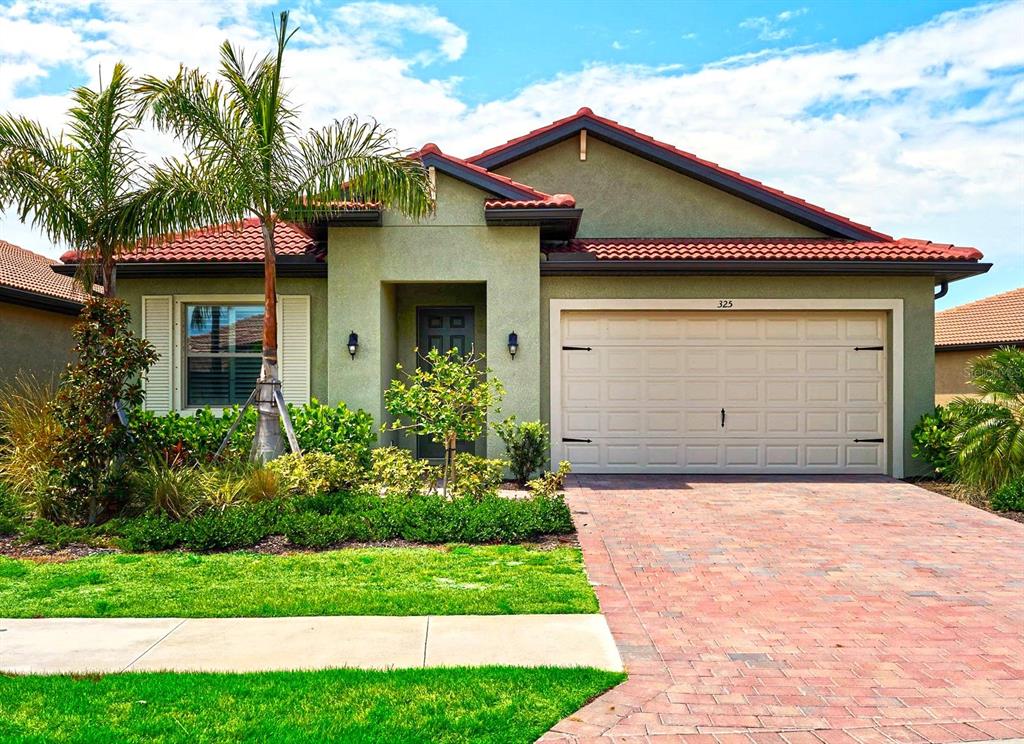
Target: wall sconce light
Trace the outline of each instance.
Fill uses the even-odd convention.
[[[514,359],[519,349],[519,344],[518,337],[516,332],[511,332],[508,336],[508,349],[511,357]]]
[[[347,343],[347,348],[351,358],[354,359],[359,346],[358,335],[353,330],[349,335]]]

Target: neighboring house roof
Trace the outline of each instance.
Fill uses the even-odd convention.
[[[469,158],[467,162],[489,169],[494,169],[575,135],[582,130],[660,164],[677,170],[805,223],[842,237],[865,239],[892,239],[888,235],[736,172],[665,143],[609,119],[597,115],[589,108],[583,107],[571,116],[559,120]]]
[[[713,260],[718,261],[742,260],[897,261],[977,261],[983,255],[975,249],[910,239],[879,241],[858,241],[835,238],[592,238],[571,240],[564,245],[545,249],[549,255],[568,254],[587,254],[599,261],[633,261],[644,260],[669,261]]]
[[[58,262],[0,239],[0,299],[56,311],[76,313],[88,297],[83,288],[71,277],[56,273],[53,268]]]
[[[1024,344],[1024,287],[935,313],[935,345],[938,350],[977,347],[992,347],[1008,344]]]
[[[122,256],[119,260],[119,265],[144,262],[262,262],[264,257],[263,238],[258,218],[247,218],[239,225],[224,225],[195,231],[180,235],[145,251]],[[281,221],[275,229],[275,243],[277,255],[287,257],[306,257],[322,261],[323,252],[322,247],[317,241],[295,226]],[[61,257],[64,262],[78,262],[79,256],[73,251],[69,251]]]

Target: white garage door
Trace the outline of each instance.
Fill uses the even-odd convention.
[[[580,472],[885,473],[886,387],[886,315],[877,311],[793,312],[564,311],[561,322],[561,453]]]

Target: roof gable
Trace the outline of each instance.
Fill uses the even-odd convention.
[[[890,236],[759,182],[624,126],[613,120],[598,116],[589,108],[582,108],[577,113],[471,157],[465,162],[490,170],[507,164],[576,135],[585,129],[588,137],[595,137],[648,160],[696,179],[796,221],[833,236],[864,240],[888,240]]]

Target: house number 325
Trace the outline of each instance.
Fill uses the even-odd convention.
[[[733,307],[733,300],[723,299],[718,301],[718,309],[729,309]]]

